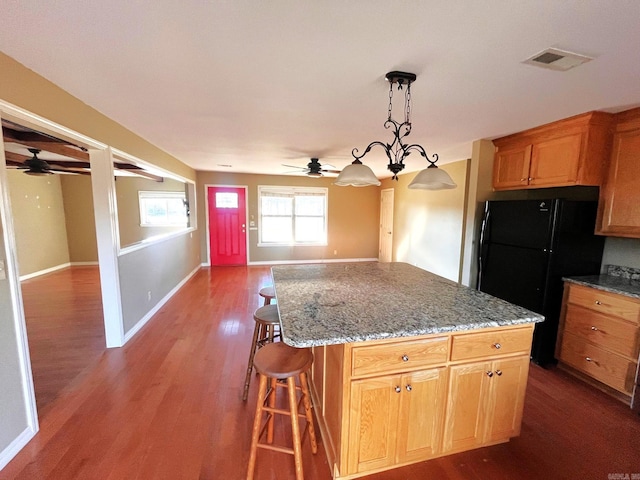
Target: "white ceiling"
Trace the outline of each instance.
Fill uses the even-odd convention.
[[[323,0],[225,1],[111,0],[107,2],[20,0],[0,0],[0,44],[2,51],[110,117],[196,169],[281,174],[292,170],[281,164],[305,165],[312,155],[341,169],[351,161],[351,149],[357,147],[362,151],[372,140],[391,141],[391,134],[382,127],[387,115],[388,87],[383,75],[390,70],[410,71],[419,75],[412,87],[413,129],[410,140],[441,156],[440,165],[470,157],[473,140],[496,137],[591,110],[620,111],[640,104],[640,1],[582,0],[437,0]],[[520,63],[549,46],[595,57],[593,61],[563,73]],[[389,176],[382,154],[372,152],[363,159],[380,177]],[[421,169],[427,164],[419,157],[410,157],[406,172]]]

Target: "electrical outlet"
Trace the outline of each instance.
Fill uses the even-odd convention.
[[[148,301],[151,301],[152,292],[150,291],[149,290],[147,295]]]

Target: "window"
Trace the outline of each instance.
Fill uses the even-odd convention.
[[[185,193],[180,191],[138,191],[141,226],[151,227],[162,226],[188,226],[188,204]]]
[[[326,245],[327,239],[327,199],[328,193],[326,188],[301,187],[271,187],[261,186],[259,190],[259,208],[260,216],[259,233],[261,245]]]

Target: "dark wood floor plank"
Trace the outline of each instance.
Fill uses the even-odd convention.
[[[0,473],[0,479],[169,479],[232,480],[244,478],[256,396],[256,381],[252,384],[248,402],[242,402],[243,381],[253,328],[252,312],[262,303],[257,290],[270,283],[269,267],[218,267],[202,269],[171,299],[123,349],[96,349],[94,340],[104,332],[101,321],[90,331],[72,337],[78,342],[88,339],[89,346],[67,344],[71,347],[95,352],[95,357],[79,368],[66,361],[68,353],[59,352],[60,365],[52,366],[46,375],[60,376],[44,380],[52,384],[65,378],[66,384],[43,409],[40,434]],[[504,444],[433,460],[366,477],[371,480],[442,479],[446,480],[555,479],[607,479],[609,473],[640,473],[640,418],[621,403],[555,369],[546,370],[532,364],[530,375],[521,436]],[[280,480],[293,478],[293,460],[288,456],[263,450],[259,451],[256,480]],[[47,326],[29,340],[42,339],[42,344],[29,345],[37,358],[39,348],[65,344],[55,339],[56,333],[67,336],[72,325],[89,330],[82,318],[63,318],[64,327]],[[331,476],[322,444],[314,457],[307,443],[302,447],[306,480],[329,480]],[[78,308],[81,317],[100,303],[83,295],[91,308]],[[46,300],[41,289],[37,301],[50,306],[56,301],[55,295]],[[291,438],[282,419],[278,439]]]

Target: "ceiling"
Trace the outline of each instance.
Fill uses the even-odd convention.
[[[364,149],[372,140],[391,142],[391,133],[382,126],[387,117],[388,86],[383,77],[390,70],[410,71],[419,75],[412,87],[413,106],[411,143],[420,143],[429,154],[438,153],[441,165],[470,157],[472,141],[482,138],[494,138],[591,110],[619,111],[640,105],[640,63],[638,59],[640,2],[600,0],[494,0],[490,2],[417,0],[381,0],[171,1],[166,0],[90,2],[82,1],[0,0],[2,51],[116,121],[196,169],[203,170],[283,174],[293,170],[281,164],[305,166],[311,156],[340,169],[350,163],[352,148]],[[595,57],[592,61],[564,73],[521,63],[549,46]],[[388,176],[383,153],[373,151],[363,159],[381,178]],[[405,171],[424,169],[425,161],[412,155]],[[394,117],[401,117],[402,104],[394,107]]]

